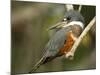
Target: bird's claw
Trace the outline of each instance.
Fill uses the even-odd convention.
[[[70,52],[66,53],[65,57],[68,59],[73,60],[74,58],[74,53]]]

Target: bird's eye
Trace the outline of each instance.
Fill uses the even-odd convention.
[[[64,22],[72,19],[70,18],[72,17],[67,17],[65,18],[61,21],[65,21]]]
[[[70,17],[65,18],[68,20],[69,20],[72,18]]]
[[[67,21],[67,19],[65,18],[61,21]]]

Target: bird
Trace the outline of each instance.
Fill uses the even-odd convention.
[[[59,22],[52,26],[47,29],[51,30],[55,30],[55,33],[54,34],[50,39],[46,45],[44,49],[45,52],[44,53],[42,57],[33,67],[29,73],[33,73],[34,72],[42,65],[56,58],[57,57],[63,56],[64,55],[70,51],[74,43],[78,38],[84,29],[85,23],[84,17],[83,17],[81,13],[75,10],[68,10],[70,11],[66,11],[64,16],[62,20],[59,21]]]

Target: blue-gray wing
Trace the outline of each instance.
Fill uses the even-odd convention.
[[[56,55],[59,51],[60,49],[64,47],[64,44],[67,39],[67,32],[71,31],[70,30],[70,28],[66,28],[68,29],[64,28],[60,30],[55,33],[54,35],[47,44],[45,48],[46,52],[46,54],[45,52],[46,57],[51,57],[52,55],[52,57]]]

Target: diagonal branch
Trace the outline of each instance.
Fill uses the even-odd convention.
[[[79,12],[81,12],[82,6],[81,4],[78,9]]]
[[[70,10],[74,10],[74,8],[72,4],[66,4],[65,7],[66,5],[66,10],[69,11]]]
[[[95,26],[96,21],[96,17],[94,17],[84,30],[78,39],[77,39],[72,48],[70,51],[71,52],[66,53],[65,57],[66,55],[66,58],[73,59],[74,55],[75,52],[80,43],[84,37],[92,27],[94,24]]]

